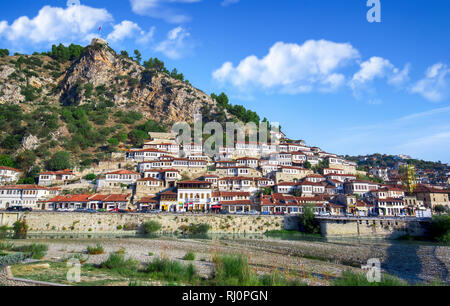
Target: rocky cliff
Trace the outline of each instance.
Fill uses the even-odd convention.
[[[165,122],[186,121],[191,122],[194,114],[207,105],[209,109],[215,110],[215,101],[208,95],[185,82],[171,78],[168,74],[151,69],[147,69],[130,58],[117,54],[104,40],[94,39],[91,44],[84,49],[80,57],[72,61],[61,63],[45,55],[19,56],[7,57],[0,59],[0,103],[8,103],[21,104],[25,102],[29,105],[38,104],[44,101],[51,104],[65,106],[97,103],[98,97],[89,93],[94,89],[103,90],[106,98],[113,101],[116,108],[126,110],[136,110],[143,114],[146,119],[152,119]]]

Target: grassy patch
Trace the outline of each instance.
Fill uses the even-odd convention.
[[[183,260],[190,261],[194,261],[195,259],[195,253],[193,252],[188,252],[188,254],[187,252],[183,258]]]
[[[121,275],[135,275],[139,267],[139,262],[130,258],[126,259],[124,254],[118,253],[111,253],[108,259],[99,266],[103,269],[106,269],[114,271]]]
[[[100,244],[95,245],[97,246],[88,246],[87,249],[87,253],[90,255],[100,255],[104,253],[104,249],[102,245]]]
[[[176,261],[174,261],[164,258],[156,258],[146,266],[145,272],[149,274],[152,278],[172,282],[188,282],[194,284],[199,278],[197,272],[195,268],[192,264],[186,266]]]
[[[332,284],[335,286],[405,286],[409,284],[395,277],[384,274],[382,273],[381,282],[369,282],[365,274],[361,274],[350,271],[344,271],[341,278],[334,280]]]
[[[31,258],[36,259],[42,259],[46,255],[48,250],[48,246],[43,244],[33,244],[31,245],[17,246],[12,248],[11,250],[17,252],[21,252],[27,254],[29,254]]]

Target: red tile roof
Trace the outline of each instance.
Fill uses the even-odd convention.
[[[14,168],[4,166],[0,166],[0,170],[8,170],[16,172],[20,172],[22,171]]]

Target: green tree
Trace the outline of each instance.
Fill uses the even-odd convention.
[[[312,170],[312,165],[309,161],[305,161],[307,162],[304,162],[304,166],[305,168],[310,170],[311,168]]]
[[[67,169],[71,168],[70,155],[70,153],[66,151],[60,151],[55,153],[47,163],[47,169],[55,171]]]
[[[3,57],[9,56],[10,53],[8,49],[0,49],[0,58]]]
[[[15,164],[12,158],[8,155],[4,155],[0,154],[0,166],[11,167],[15,167]]]
[[[300,218],[301,228],[302,226],[303,231],[309,234],[318,234],[319,232],[319,227],[318,223],[315,218],[315,205],[311,203],[310,203],[303,205],[303,213]]]
[[[135,49],[137,50],[134,50],[134,53],[136,62],[138,62],[140,64],[142,60],[142,56],[139,50]]]

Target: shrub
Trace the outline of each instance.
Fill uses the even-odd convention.
[[[12,254],[5,256],[1,256],[0,259],[0,266],[10,266],[21,263],[22,262],[26,259],[28,258],[26,254],[22,253],[14,253],[16,254]]]
[[[14,234],[14,239],[25,239],[27,235],[28,229],[28,225],[26,224],[26,220],[22,220],[22,221],[19,220],[15,222],[13,226]]]
[[[431,239],[443,243],[450,243],[450,216],[437,216],[433,217],[429,234],[430,234]]]
[[[0,239],[4,239],[8,237],[9,232],[10,228],[7,226],[0,226]]]
[[[14,244],[7,242],[0,242],[0,251],[5,251],[12,250],[14,248]]]
[[[99,255],[104,253],[104,249],[102,245],[98,244],[97,245],[93,247],[89,246],[87,248],[87,253],[90,255]]]
[[[162,225],[158,222],[153,220],[151,221],[146,222],[143,224],[144,232],[145,234],[149,234],[158,232],[162,227]]]
[[[124,254],[122,254],[115,252],[117,253],[111,253],[106,261],[101,264],[101,268],[112,270],[113,270],[121,274],[127,275],[132,274],[132,273],[137,271],[139,264],[139,262],[130,258],[126,259]]]
[[[334,286],[392,286],[403,286],[407,285],[406,283],[397,278],[387,275],[383,274],[380,282],[375,282],[373,283],[369,282],[365,274],[361,274],[350,271],[344,271],[341,278],[334,280],[333,283]]]
[[[148,273],[154,273],[157,278],[164,279],[170,281],[193,281],[197,277],[197,273],[194,266],[191,264],[187,266],[182,265],[181,263],[164,258],[156,258],[148,264],[145,270]]]
[[[13,248],[12,251],[21,252],[26,254],[30,257],[34,259],[42,259],[46,254],[48,250],[48,246],[43,244],[31,244],[33,245],[18,246]]]
[[[188,252],[188,254],[187,252],[183,258],[183,260],[190,261],[194,261],[195,259],[195,253],[193,252]]]
[[[241,255],[225,255],[221,256],[216,256],[213,258],[214,268],[214,280],[216,283],[216,285],[222,286],[226,285],[233,286],[240,286],[247,285],[251,282],[252,276],[251,270],[250,270],[247,259]]]
[[[183,231],[188,234],[207,234],[208,232],[211,228],[211,226],[207,224],[191,224],[188,226],[186,226],[182,228]]]
[[[85,176],[84,179],[92,181],[96,179],[98,177],[94,174],[89,174]]]

